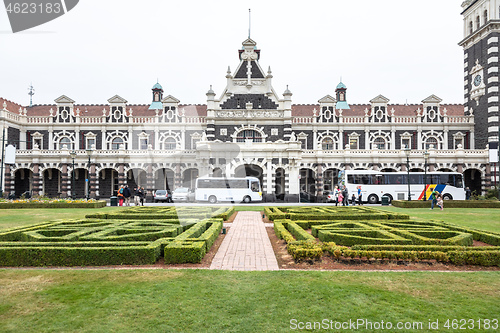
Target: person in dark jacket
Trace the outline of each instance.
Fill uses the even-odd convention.
[[[144,202],[145,192],[144,187],[140,187],[138,191],[139,193],[139,199],[142,206],[144,206]]]
[[[125,185],[123,193],[124,198],[126,207],[127,206],[130,206],[130,202],[131,192],[128,186],[129,185]]]

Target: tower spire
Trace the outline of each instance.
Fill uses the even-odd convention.
[[[28,89],[28,95],[30,95],[30,108],[32,105],[32,96],[36,93],[34,92],[35,90],[33,86],[31,82],[30,85]]]

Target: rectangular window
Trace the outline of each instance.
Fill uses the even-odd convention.
[[[87,138],[86,150],[87,149],[91,149],[92,147],[93,146],[94,146],[96,142],[95,138]]]
[[[401,142],[402,142],[401,148],[406,148],[406,147],[410,148],[411,146],[411,140],[408,138],[403,138]]]
[[[141,138],[140,140],[139,149],[144,150],[148,149],[148,139],[144,138]]]
[[[35,144],[33,145],[37,145],[39,149],[43,149],[42,144],[42,139],[34,139],[33,143]]]
[[[349,138],[349,143],[350,149],[358,149],[358,138],[352,137]]]

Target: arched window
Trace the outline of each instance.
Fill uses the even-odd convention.
[[[262,138],[261,134],[257,131],[253,130],[241,130],[237,135],[236,142],[244,142],[248,139],[251,139],[253,143],[254,142],[262,142]]]
[[[485,25],[488,21],[488,12],[486,9],[483,14],[483,19]]]
[[[469,34],[472,34],[473,32],[473,23],[471,20],[469,23]]]
[[[377,137],[373,142],[374,147],[375,147],[380,150],[382,150],[386,149],[386,142],[385,138],[381,137]]]
[[[59,140],[59,149],[65,148],[69,149],[73,149],[71,139],[67,137],[64,137]]]
[[[430,149],[432,144],[432,148],[437,149],[439,149],[438,142],[438,140],[434,137],[430,137],[426,139],[425,144],[425,149]]]
[[[478,15],[476,18],[476,28],[479,29],[481,24],[480,20],[480,16]]]
[[[177,147],[177,143],[174,137],[169,137],[164,140],[164,150],[175,150]]]
[[[111,149],[113,150],[117,150],[121,147],[119,146],[125,143],[124,142],[123,139],[119,137],[114,137],[111,143]]]
[[[322,150],[333,150],[334,148],[334,142],[332,138],[328,137],[327,137],[322,140]]]

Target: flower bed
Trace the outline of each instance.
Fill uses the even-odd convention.
[[[0,209],[12,209],[35,208],[101,208],[106,206],[106,201],[99,201],[92,199],[87,200],[85,199],[71,200],[73,199],[53,199],[41,197],[40,198],[22,199],[8,200],[4,199],[0,200]]]

